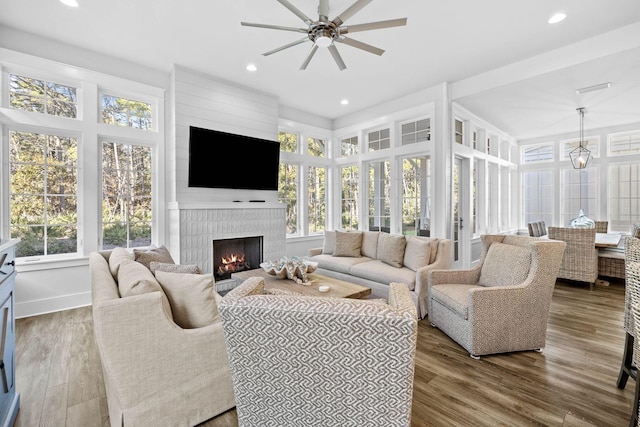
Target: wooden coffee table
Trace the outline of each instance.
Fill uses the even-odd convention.
[[[292,280],[286,279],[279,279],[260,268],[234,273],[230,277],[236,280],[238,284],[251,277],[260,277],[264,279],[265,285],[265,289],[277,289],[292,292],[296,292],[303,295],[342,298],[361,298],[371,294],[371,289],[367,287],[333,278],[314,273],[308,274],[311,284],[307,285],[298,284]],[[317,289],[322,285],[330,286],[330,290],[326,292],[321,292]]]

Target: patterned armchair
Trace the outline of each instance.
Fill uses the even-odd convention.
[[[431,272],[428,285],[429,305],[428,315],[432,325],[440,329],[469,352],[474,359],[482,355],[517,351],[542,349],[546,341],[547,318],[557,275],[565,246],[564,242],[532,237],[511,235],[482,235],[483,251],[479,262],[474,268],[466,270],[436,270]]]
[[[227,294],[219,306],[230,362],[239,426],[392,426],[410,426],[417,328],[416,308],[405,284],[390,283],[389,304],[381,300],[365,300],[287,295],[265,295],[263,278],[251,278]]]
[[[548,238],[551,239],[565,241],[567,245],[562,261],[558,275],[559,278],[575,281],[589,283],[591,290],[598,276],[598,251],[595,245],[596,229],[561,227],[548,227]]]

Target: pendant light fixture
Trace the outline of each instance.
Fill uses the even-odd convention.
[[[574,228],[595,228],[595,222],[586,216],[582,208],[582,176],[592,157],[590,151],[584,147],[584,129],[583,125],[584,119],[584,114],[586,110],[583,106],[577,109],[580,116],[580,131],[579,146],[569,153],[573,167],[578,170],[579,176],[579,196],[580,208],[577,217],[570,222],[570,226]]]
[[[580,117],[580,127],[579,146],[570,152],[569,155],[574,169],[582,169],[586,168],[589,164],[592,158],[590,150],[587,149],[584,144],[584,115],[586,111],[585,107],[581,107],[577,109]]]

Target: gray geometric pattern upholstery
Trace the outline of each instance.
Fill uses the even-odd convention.
[[[465,270],[440,270],[432,271],[429,278],[428,291],[430,307],[427,314],[433,326],[437,327],[468,351],[472,356],[537,349],[544,347],[546,339],[547,319],[554,287],[566,243],[533,237],[508,235],[482,235],[483,251],[479,262],[474,268]],[[489,248],[493,242],[500,242],[518,247],[528,247],[531,254],[530,268],[527,276],[521,283],[504,286],[478,286],[481,270]],[[509,259],[505,258],[503,264],[505,269],[511,268]],[[450,299],[445,298],[440,294],[448,292]],[[460,295],[460,291],[466,291],[467,295]]]
[[[417,332],[417,311],[405,284],[391,283],[388,303],[353,299],[264,294],[264,283],[262,278],[252,278],[225,295],[219,306],[230,361],[239,426],[355,426],[409,426],[410,422]]]

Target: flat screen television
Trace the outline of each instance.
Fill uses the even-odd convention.
[[[189,137],[189,154],[188,187],[241,189],[262,190],[278,190],[278,183],[280,146],[279,142],[191,126]]]

